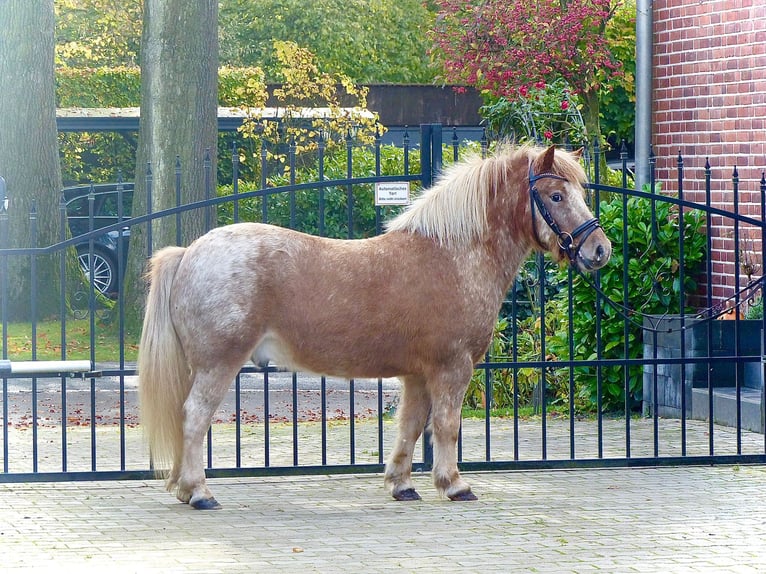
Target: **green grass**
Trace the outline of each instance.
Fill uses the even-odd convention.
[[[537,413],[532,405],[524,406],[519,405],[518,416],[523,419],[529,419],[540,416],[540,409]],[[472,418],[481,419],[485,418],[486,413],[485,409],[481,408],[476,409],[464,407],[462,411],[463,418]],[[514,412],[513,408],[492,408],[489,415],[494,418],[514,418]],[[560,409],[554,408],[548,405],[546,412],[549,416],[558,416],[556,415],[568,416],[568,411],[565,412]]]
[[[28,323],[13,323],[8,325],[7,340],[7,354],[9,359],[19,361],[33,359],[33,347],[37,350],[36,360],[58,360],[62,359],[61,326],[60,321],[41,321],[36,324],[36,344],[33,344],[32,324]],[[66,321],[66,358],[72,360],[91,358],[89,319],[73,320]],[[95,358],[97,362],[117,362],[120,357],[120,343],[112,328],[97,323],[95,330]],[[125,341],[125,361],[136,361],[138,347],[137,341]]]

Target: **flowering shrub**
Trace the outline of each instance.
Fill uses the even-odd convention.
[[[581,102],[578,97],[563,80],[559,79],[550,84],[539,81],[530,87],[522,86],[518,91],[518,97],[512,101],[505,97],[498,98],[482,108],[481,112],[491,129],[497,134],[504,137],[513,136],[515,140],[520,142],[529,141],[539,144],[568,143],[576,147],[585,144],[589,138],[580,113]]]
[[[476,86],[485,96],[521,103],[538,82],[550,83],[559,78],[582,99],[582,116],[591,138],[600,137],[598,97],[601,85],[609,79],[622,74],[622,66],[611,53],[604,30],[623,0],[541,0],[534,2],[508,2],[504,0],[438,0],[436,4],[439,11],[432,37],[435,45],[433,57],[444,65],[446,81]]]

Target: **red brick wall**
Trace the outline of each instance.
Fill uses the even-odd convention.
[[[732,179],[734,166],[738,169],[740,212],[760,217],[760,179],[766,164],[766,0],[712,0],[703,2],[686,0],[655,0],[653,4],[654,32],[654,70],[653,141],[657,164],[657,180],[661,181],[665,190],[677,191],[677,158],[680,151],[684,161],[684,194],[687,199],[704,203],[705,175],[703,170],[707,159],[711,165],[713,206],[733,211]],[[743,226],[739,237],[753,239],[736,245],[732,235],[732,220],[713,215],[713,294],[718,298],[733,294],[735,250],[754,252],[761,263],[762,245],[760,232]],[[747,280],[740,271],[741,285]]]

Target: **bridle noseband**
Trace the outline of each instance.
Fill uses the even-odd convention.
[[[535,206],[544,220],[557,237],[558,245],[567,256],[571,264],[575,263],[581,247],[589,237],[600,225],[598,218],[594,217],[580,225],[571,232],[562,231],[543,201],[535,184],[539,180],[547,178],[566,181],[564,177],[551,173],[543,173],[535,175],[531,163],[529,169],[529,190],[532,219],[533,233],[538,244],[543,245],[537,232],[535,213]],[[579,242],[575,245],[575,240],[581,236]]]

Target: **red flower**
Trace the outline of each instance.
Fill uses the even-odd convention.
[[[536,88],[540,90],[544,89],[546,86],[545,82],[543,81],[538,81],[537,83],[536,81],[535,88]]]
[[[561,103],[561,109],[563,110],[567,110],[569,106],[569,102],[567,100],[563,100]]]
[[[519,93],[522,97],[526,97],[528,94],[528,88],[525,86],[521,86],[519,89]]]
[[[552,140],[553,136],[553,135],[552,131],[548,130],[547,129],[544,133],[544,137],[548,140]]]

